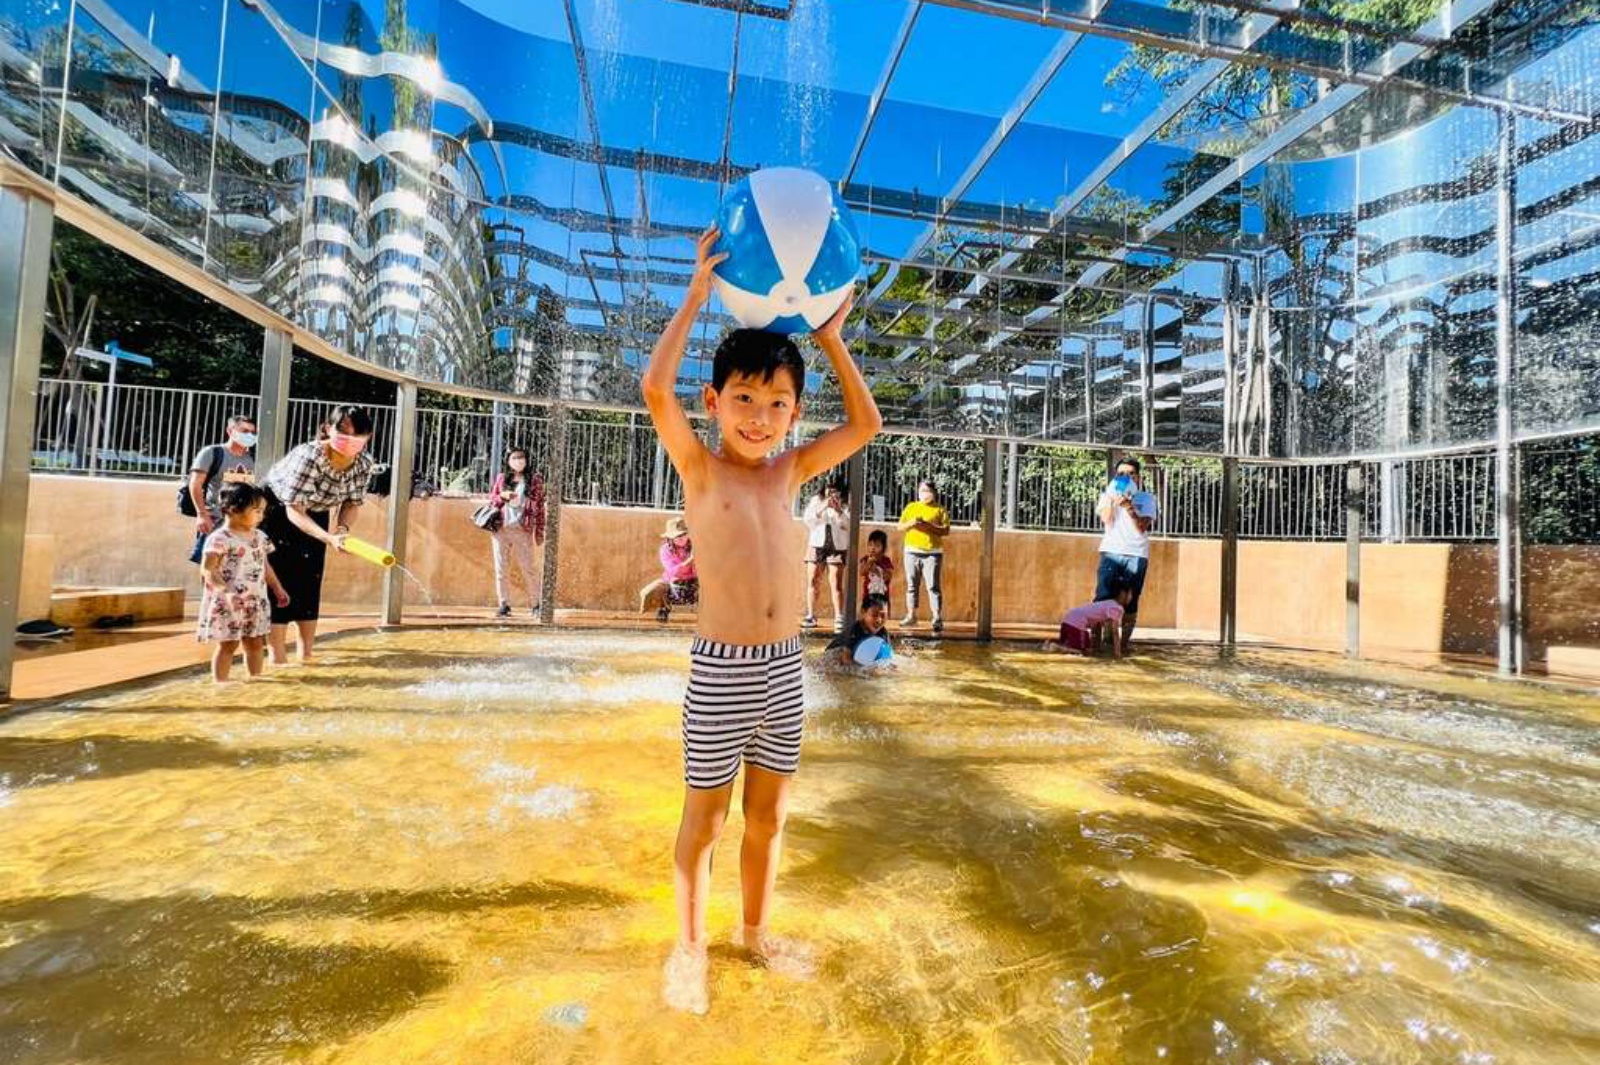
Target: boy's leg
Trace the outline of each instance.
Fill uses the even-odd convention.
[[[733,782],[710,790],[686,787],[682,815],[674,853],[674,885],[679,931],[678,940],[665,965],[663,976],[663,997],[670,1008],[703,1015],[709,1009],[706,913],[710,887],[710,869],[713,850],[724,824],[733,787]]]
[[[745,827],[741,848],[741,886],[743,909],[742,943],[766,967],[790,976],[807,977],[812,971],[811,952],[804,946],[772,935],[767,928],[781,854],[783,835],[792,776],[747,763],[742,805]]]
[[[216,642],[213,651],[211,669],[213,680],[219,683],[228,681],[233,657],[239,645],[239,640],[224,640]]]
[[[263,636],[245,637],[242,642],[248,674],[253,677],[262,674],[264,642]]]

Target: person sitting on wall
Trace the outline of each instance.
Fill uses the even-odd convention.
[[[691,540],[686,522],[680,516],[668,520],[661,538],[662,544],[659,553],[662,577],[645,586],[640,593],[641,613],[648,613],[654,608],[658,621],[664,622],[669,619],[672,606],[697,606],[699,587]]]
[[[256,424],[252,416],[236,412],[226,423],[227,438],[225,442],[209,445],[198,451],[190,465],[190,473],[186,488],[195,517],[195,537],[189,562],[198,565],[202,560],[202,548],[207,537],[223,523],[219,492],[229,484],[255,484],[255,464],[254,449],[258,437]]]
[[[882,666],[892,660],[893,653],[887,630],[889,599],[885,594],[869,594],[862,600],[858,619],[849,631],[836,636],[827,646],[825,654],[838,664],[872,667]]]
[[[1099,647],[1110,646],[1112,658],[1122,658],[1124,650],[1121,626],[1126,608],[1132,597],[1132,589],[1124,583],[1115,586],[1111,599],[1101,599],[1069,609],[1062,618],[1058,639],[1045,641],[1041,650],[1054,653],[1094,655]]]

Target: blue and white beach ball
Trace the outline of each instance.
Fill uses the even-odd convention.
[[[730,255],[715,270],[716,289],[728,311],[745,327],[785,334],[809,332],[825,324],[845,300],[861,266],[860,241],[849,209],[830,183],[816,173],[801,168],[773,168],[754,171],[730,189],[716,216],[721,235],[713,251]]]
[[[870,636],[860,642],[853,653],[853,660],[860,665],[869,665],[888,660],[893,657],[893,651],[887,640],[877,636]]]

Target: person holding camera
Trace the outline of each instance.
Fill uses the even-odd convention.
[[[1096,510],[1105,529],[1100,546],[1095,602],[1118,599],[1118,588],[1126,588],[1129,594],[1121,622],[1121,653],[1127,656],[1136,624],[1139,601],[1148,571],[1151,529],[1159,517],[1159,506],[1155,496],[1143,490],[1141,464],[1135,458],[1124,458],[1117,464],[1115,477],[1099,497]]]

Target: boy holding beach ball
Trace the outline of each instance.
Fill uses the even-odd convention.
[[[685,790],[673,861],[678,938],[664,969],[664,999],[673,1008],[701,1014],[708,1010],[707,910],[712,852],[726,817],[741,762],[746,766],[742,800],[745,825],[740,857],[744,920],[736,941],[761,966],[799,976],[810,970],[806,950],[773,935],[768,926],[789,789],[798,764],[805,716],[798,611],[803,542],[794,535],[793,505],[801,485],[845,461],[875,436],[883,424],[873,397],[840,336],[860,255],[830,185],[815,175],[790,171],[771,181],[759,171],[734,188],[715,225],[701,235],[686,298],[655,347],[641,387],[664,449],[684,481],[686,520],[694,532],[701,597],[682,724]],[[729,332],[715,352],[711,382],[701,393],[707,412],[719,425],[720,446],[712,451],[697,434],[677,397],[678,373],[692,328],[712,291],[715,270],[729,310],[749,327]],[[809,328],[839,380],[846,422],[800,447],[783,450],[790,430],[800,416],[807,368],[789,333]]]

